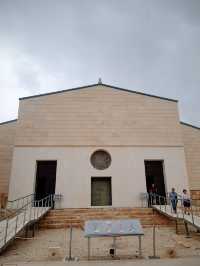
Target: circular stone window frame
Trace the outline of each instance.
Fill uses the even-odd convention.
[[[111,156],[109,152],[103,149],[97,149],[99,150],[95,150],[91,155],[90,158],[90,162],[93,168],[95,168],[97,170],[105,170],[109,168],[111,164],[112,160]],[[95,163],[95,155],[99,153],[104,153],[107,157],[108,158],[109,158],[107,163],[106,161],[104,166],[99,164],[99,166],[96,161]]]

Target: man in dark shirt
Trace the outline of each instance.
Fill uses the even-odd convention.
[[[156,204],[155,200],[156,202],[156,199],[157,189],[154,183],[153,183],[149,189],[149,204],[148,204],[150,208],[153,204]]]

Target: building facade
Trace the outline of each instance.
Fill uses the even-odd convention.
[[[7,123],[1,123],[0,128],[0,193],[4,195],[9,194],[9,199],[14,199],[34,192],[36,198],[40,198],[50,193],[56,193],[64,195],[61,204],[63,208],[76,208],[96,206],[105,206],[122,207],[141,206],[141,193],[148,191],[154,183],[158,193],[164,196],[173,186],[180,194],[183,188],[190,189],[197,198],[200,193],[200,132],[199,128],[180,122],[178,111],[178,102],[174,100],[127,90],[103,84],[95,84],[89,86],[22,98],[20,99],[18,119]]]

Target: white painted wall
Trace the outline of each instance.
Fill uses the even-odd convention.
[[[184,149],[181,147],[121,147],[57,147],[15,147],[13,157],[9,193],[9,200],[14,199],[34,192],[36,169],[36,160],[57,160],[56,193],[62,193],[63,199],[61,206],[67,208],[90,207],[91,199],[91,176],[101,177],[112,176],[112,206],[117,207],[141,206],[140,197],[140,192],[146,192],[146,184],[144,160],[164,160],[164,164],[166,191],[171,190],[171,187],[175,187],[180,194],[183,188],[188,188],[188,181],[185,163]],[[112,158],[111,166],[105,170],[96,170],[90,163],[90,156],[95,150],[103,148],[108,151]]]

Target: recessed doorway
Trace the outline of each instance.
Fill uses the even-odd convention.
[[[57,161],[37,161],[36,179],[35,186],[35,200],[39,200],[51,194],[53,194],[55,193],[56,175]]]
[[[166,196],[165,185],[164,176],[164,172],[163,167],[164,161],[162,160],[145,160],[145,166],[146,182],[147,192],[150,192],[153,183],[155,186],[157,195]]]
[[[91,180],[91,206],[107,206],[112,205],[112,201],[111,184],[111,177],[92,177]]]

